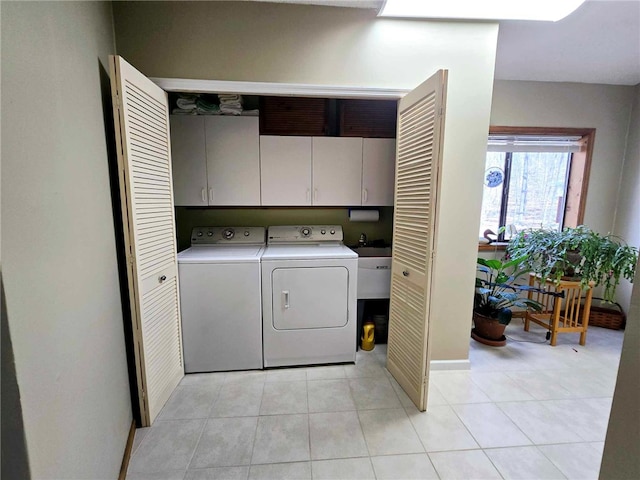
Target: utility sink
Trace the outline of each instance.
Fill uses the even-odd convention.
[[[385,299],[389,298],[390,294],[392,251],[391,247],[368,247],[355,247],[351,249],[358,254],[357,300],[372,299]]]
[[[355,247],[351,249],[357,253],[359,257],[391,257],[392,253],[391,247],[363,247]]]

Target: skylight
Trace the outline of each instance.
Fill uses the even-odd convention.
[[[460,19],[495,20],[517,20],[558,21],[575,11],[585,0],[445,0],[386,0],[377,16],[409,18]]]

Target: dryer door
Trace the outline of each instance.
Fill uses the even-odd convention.
[[[275,330],[288,330],[344,327],[348,321],[348,297],[349,289],[347,268],[339,266],[332,267],[278,268],[272,272],[272,278],[273,286],[272,290],[273,326]]]

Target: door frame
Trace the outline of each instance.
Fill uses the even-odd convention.
[[[166,92],[213,93],[234,93],[248,95],[309,97],[376,99],[394,99],[398,100],[413,89],[395,89],[376,87],[329,86],[310,84],[232,81],[186,79],[155,77],[148,77]]]
[[[248,95],[280,96],[295,97],[318,97],[356,99],[387,100],[394,100],[398,101],[414,89],[396,89],[390,88],[324,85],[269,82],[258,82],[190,79],[159,77],[148,77],[154,83],[167,92],[204,93],[226,93]],[[431,370],[431,361],[427,359],[427,371]],[[430,343],[430,335],[426,342]]]

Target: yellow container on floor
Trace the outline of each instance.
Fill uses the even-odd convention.
[[[362,350],[369,351],[374,349],[375,343],[375,324],[371,322],[366,322],[363,327],[363,335],[361,338],[361,346]]]

